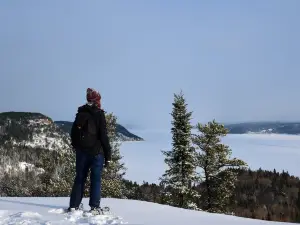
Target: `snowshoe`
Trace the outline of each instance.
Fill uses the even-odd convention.
[[[99,207],[97,208],[91,208],[90,213],[92,213],[94,215],[103,215],[108,212],[110,211],[109,207],[102,207],[104,208]]]
[[[82,211],[84,210],[82,202],[79,206],[79,207],[72,208],[70,207],[65,210],[66,213],[74,212],[79,210]]]
[[[91,215],[92,216],[103,215],[107,215],[109,213],[110,209],[110,208],[106,206],[107,207],[100,208],[102,207],[95,207],[91,208],[91,210],[87,212],[85,212],[84,211],[83,216],[87,216]]]
[[[95,216],[96,215],[103,215],[103,212],[101,208],[100,207],[98,208],[91,208],[90,213]]]

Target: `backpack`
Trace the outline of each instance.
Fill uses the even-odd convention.
[[[95,147],[98,139],[97,124],[97,123],[94,117],[91,113],[87,112],[79,112],[76,116],[75,120],[73,124],[73,129],[74,129],[72,137],[72,142],[77,146],[83,148],[89,149]]]

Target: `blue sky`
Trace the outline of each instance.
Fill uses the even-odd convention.
[[[58,0],[44,1],[16,1],[2,0],[0,4],[0,111],[39,111],[57,120],[73,120],[77,107],[85,102],[85,92],[87,87],[97,88],[103,96],[103,106],[106,111],[115,113],[119,117],[119,122],[129,127],[150,128],[170,127],[173,93],[183,90],[193,114],[193,121],[206,122],[213,119],[223,122],[233,122],[263,120],[300,120],[299,88],[300,78],[300,27],[300,1],[296,0],[282,1],[278,0],[224,1],[176,1],[62,1]]]

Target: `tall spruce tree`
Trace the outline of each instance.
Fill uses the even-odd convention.
[[[226,136],[228,132],[226,128],[214,120],[204,125],[198,123],[197,126],[198,134],[193,135],[192,139],[193,143],[199,151],[197,153],[198,165],[203,171],[203,179],[201,195],[202,209],[211,212],[230,213],[229,204],[230,206],[235,189],[235,182],[237,179],[237,174],[234,169],[247,166],[245,162],[236,158],[230,159],[231,151],[227,145],[222,144],[220,138]]]
[[[173,110],[171,114],[173,118],[171,131],[173,136],[172,149],[171,151],[161,151],[165,156],[165,162],[169,168],[165,172],[161,178],[161,183],[165,188],[166,191],[163,194],[163,202],[173,206],[184,208],[197,209],[196,203],[199,196],[192,186],[197,180],[197,175],[195,165],[195,149],[191,145],[191,131],[192,127],[190,123],[192,112],[187,112],[187,105],[183,94],[181,91],[180,94],[174,94]]]

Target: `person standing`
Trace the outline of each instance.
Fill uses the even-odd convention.
[[[86,94],[87,103],[84,105],[79,107],[76,116],[75,120],[72,126],[71,135],[71,143],[76,154],[76,175],[70,197],[70,201],[68,211],[78,210],[80,207],[84,192],[84,188],[89,170],[91,170],[90,177],[91,184],[90,185],[90,194],[89,205],[93,214],[101,214],[100,199],[101,201],[101,181],[103,168],[107,168],[111,160],[111,148],[107,131],[107,126],[104,112],[101,107],[101,94],[92,88],[88,88]]]

